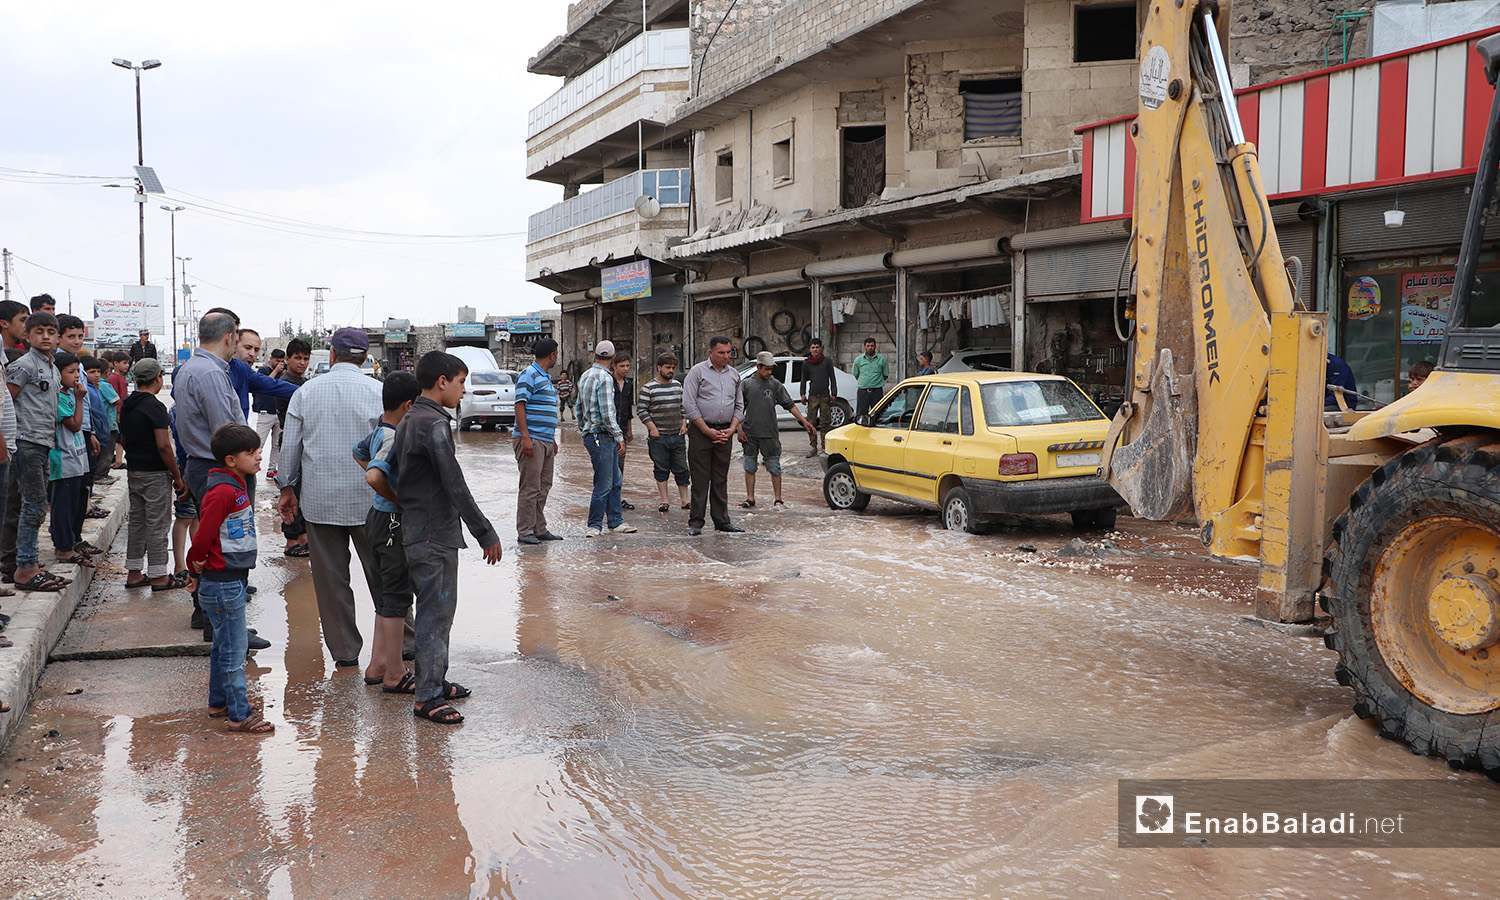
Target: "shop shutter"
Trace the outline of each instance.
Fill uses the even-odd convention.
[[[1128,239],[1064,246],[1039,248],[1025,251],[1025,295],[1028,299],[1037,298],[1053,299],[1062,296],[1093,293],[1113,293],[1118,278],[1123,292],[1129,290],[1128,273],[1121,274],[1121,262],[1128,245]]]
[[[1338,255],[1345,256],[1381,253],[1405,253],[1413,250],[1455,248],[1460,244],[1471,192],[1471,184],[1456,184],[1416,191],[1404,191],[1376,196],[1346,198],[1338,204]],[[1404,226],[1390,229],[1384,225],[1384,213],[1399,202],[1399,209],[1406,211]],[[1486,239],[1500,239],[1500,217],[1491,219],[1486,230]]]
[[[1316,272],[1317,265],[1316,258],[1317,229],[1314,224],[1297,222],[1282,223],[1278,222],[1276,226],[1278,239],[1283,257],[1298,257],[1302,266],[1302,274],[1297,286],[1297,296],[1308,309],[1318,309],[1315,296]]]

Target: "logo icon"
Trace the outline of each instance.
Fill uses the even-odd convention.
[[[1167,834],[1173,832],[1172,813],[1174,801],[1172,795],[1136,795],[1136,811],[1135,834]]]

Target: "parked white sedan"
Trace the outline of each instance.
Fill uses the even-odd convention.
[[[458,428],[462,430],[476,424],[487,430],[492,430],[497,426],[512,426],[515,420],[515,385],[513,373],[496,369],[484,371],[470,371],[466,381],[467,389],[458,409]]]
[[[855,378],[847,372],[835,367],[836,394],[831,413],[832,427],[839,427],[853,421],[853,404],[857,396],[857,386]],[[774,375],[786,388],[794,402],[801,404],[804,400],[801,390],[803,356],[777,356]],[[800,428],[788,410],[778,408],[778,425],[780,429]],[[738,371],[742,379],[753,373],[756,365],[752,364],[740,366]]]

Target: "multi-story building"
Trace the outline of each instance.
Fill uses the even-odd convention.
[[[566,32],[552,41],[527,63],[528,72],[562,77],[562,85],[528,115],[526,177],[560,185],[560,202],[529,217],[526,279],[555,291],[562,313],[560,340],[566,365],[586,362],[591,343],[606,338],[640,356],[683,345],[681,268],[666,261],[669,242],[687,235],[690,212],[690,177],[687,130],[670,123],[671,113],[689,94],[688,0],[582,0],[569,6]],[[614,266],[643,262],[651,277],[651,296],[634,299],[605,298],[601,289],[601,273]]]

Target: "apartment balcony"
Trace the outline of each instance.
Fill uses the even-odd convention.
[[[643,170],[627,175],[532,215],[529,219],[526,268],[528,281],[538,279],[543,269],[559,273],[587,267],[591,259],[624,258],[636,253],[661,258],[669,238],[686,236],[691,197],[689,168]],[[660,214],[648,220],[635,211],[636,200],[644,195],[654,196],[661,205]]]
[[[690,61],[688,28],[645,32],[608,55],[603,61],[574,78],[529,113],[527,135],[527,177],[562,184],[579,181],[590,169],[598,171],[602,156],[606,168],[635,153],[637,142],[637,123],[646,122],[653,142],[669,137],[663,130],[672,110],[687,97]]]

